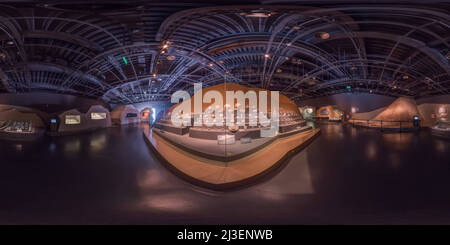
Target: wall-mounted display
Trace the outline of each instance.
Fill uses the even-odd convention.
[[[107,118],[107,114],[103,112],[92,112],[91,115],[91,119],[94,120],[102,120]]]
[[[319,115],[329,115],[329,113],[328,109],[323,109],[322,110],[321,109],[319,113],[321,114]]]
[[[71,125],[75,124],[79,124],[81,123],[81,119],[80,115],[66,115],[65,118],[65,124]]]

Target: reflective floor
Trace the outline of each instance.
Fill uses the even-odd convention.
[[[54,138],[47,137],[32,143],[14,143],[0,140],[0,167],[0,224],[7,224],[258,224],[387,224],[450,223],[450,142],[431,137],[426,130],[418,133],[386,134],[368,129],[359,129],[338,125],[324,125],[320,136],[304,150],[291,159],[279,173],[256,185],[237,191],[222,193],[201,189],[179,179],[161,165],[147,148],[139,128],[112,128],[92,133]]]

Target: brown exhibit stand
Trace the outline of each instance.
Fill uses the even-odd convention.
[[[144,127],[144,138],[150,148],[162,162],[166,164],[170,170],[182,178],[190,182],[200,186],[216,190],[224,190],[236,188],[251,184],[279,168],[292,154],[296,153],[308,145],[314,138],[320,134],[320,129],[314,129],[287,136],[288,137],[278,138],[269,144],[258,150],[233,161],[225,162],[209,159],[187,151],[176,146],[167,140],[155,133],[147,127]]]

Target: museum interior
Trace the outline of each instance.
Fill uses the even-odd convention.
[[[0,224],[450,224],[450,65],[450,3],[443,1],[330,1],[285,0],[203,1],[199,0],[133,1],[12,1],[0,4],[0,194],[4,197],[0,203]]]

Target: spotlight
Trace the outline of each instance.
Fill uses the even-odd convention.
[[[316,32],[316,37],[318,37],[324,40],[328,39],[330,38],[330,34],[326,32],[318,32],[317,34]]]

